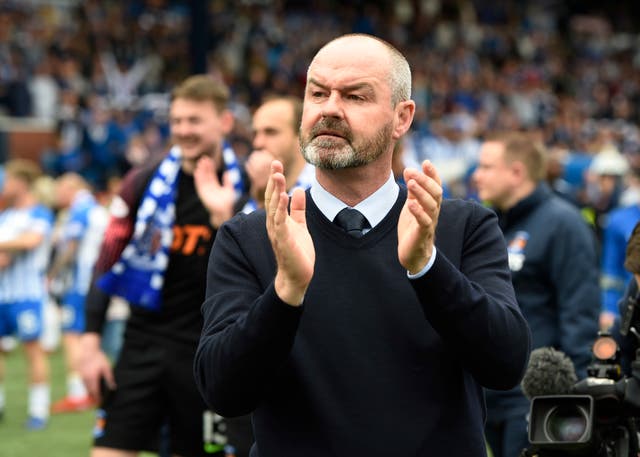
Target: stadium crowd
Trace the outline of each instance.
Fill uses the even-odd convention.
[[[640,215],[640,34],[633,20],[639,9],[629,4],[603,13],[590,7],[590,2],[533,1],[517,2],[480,0],[454,1],[440,0],[382,2],[328,1],[213,0],[207,3],[206,73],[230,87],[230,106],[236,120],[228,139],[242,167],[252,153],[252,114],[270,95],[303,95],[308,63],[316,51],[333,37],[352,32],[381,36],[407,55],[413,74],[412,98],[416,104],[415,120],[400,146],[400,169],[430,159],[440,171],[447,196],[478,199],[472,178],[484,137],[491,131],[524,131],[541,141],[548,151],[547,180],[553,190],[578,208],[594,232],[598,244],[602,297],[601,328],[609,328],[617,311],[617,302],[631,276],[623,268],[625,243]],[[165,155],[169,142],[168,114],[171,91],[194,70],[189,30],[194,19],[186,2],[166,0],[139,0],[120,2],[103,0],[67,1],[6,0],[0,3],[0,115],[21,118],[38,118],[47,121],[55,133],[55,143],[41,153],[40,166],[49,177],[58,178],[71,171],[82,176],[101,198],[110,193],[129,169]]]
[[[234,110],[239,121],[233,136],[240,156],[250,151],[250,113],[271,93],[300,95],[304,86],[306,65],[313,52],[329,38],[348,32],[371,33],[386,39],[408,54],[413,71],[413,96],[418,112],[406,147],[408,164],[425,157],[447,161],[446,180],[464,179],[477,158],[478,138],[491,129],[524,129],[536,131],[562,164],[569,162],[568,191],[583,204],[594,198],[581,194],[580,172],[590,157],[610,146],[629,157],[637,155],[640,141],[638,130],[640,90],[637,68],[640,63],[639,47],[625,11],[610,16],[580,14],[553,2],[450,2],[434,0],[422,2],[401,1],[391,6],[375,2],[344,2],[339,15],[335,14],[333,2],[284,2],[254,1],[234,2],[214,1],[209,4],[207,60],[209,74],[220,78],[231,88]],[[93,0],[85,2],[4,2],[0,11],[0,69],[0,107],[7,115],[40,117],[55,122],[59,140],[54,148],[43,153],[44,168],[54,175],[70,170],[79,171],[97,186],[104,186],[109,176],[120,174],[130,165],[143,162],[146,155],[160,152],[167,133],[166,118],[169,90],[192,71],[189,47],[189,8],[182,2],[155,0],[122,3]],[[469,195],[470,190],[455,188],[457,196]]]

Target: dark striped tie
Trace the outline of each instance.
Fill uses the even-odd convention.
[[[371,227],[365,216],[357,210],[352,208],[346,207],[339,212],[334,219],[334,223],[343,229],[350,235],[356,238],[359,238],[363,236],[363,229],[367,229]]]

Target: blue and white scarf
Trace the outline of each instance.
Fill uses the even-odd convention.
[[[125,298],[130,304],[157,311],[161,305],[161,292],[164,282],[164,276],[169,258],[169,249],[173,240],[173,225],[175,218],[175,200],[177,179],[180,169],[181,150],[175,145],[160,164],[145,191],[138,209],[132,238],[111,270],[103,275],[96,283],[107,293]]]
[[[173,227],[175,220],[175,204],[177,181],[180,170],[181,151],[178,146],[174,146],[160,164],[145,191],[136,215],[134,232],[130,241],[113,267],[98,280],[98,284],[106,293],[124,298],[132,305],[158,311],[161,307],[161,293],[164,282],[164,276],[169,260],[169,253],[173,238]],[[242,175],[234,152],[229,145],[225,144],[223,150],[223,157],[226,172],[230,174],[238,198],[242,194],[243,188]]]
[[[233,150],[229,144],[225,142],[223,146],[223,159],[225,166],[225,173],[229,173],[236,195],[236,199],[240,198],[244,192],[244,184],[242,180],[242,176],[235,152]]]

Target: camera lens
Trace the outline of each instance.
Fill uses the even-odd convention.
[[[574,405],[560,405],[552,408],[547,415],[545,422],[545,433],[551,442],[578,442],[586,434],[588,427],[588,415],[582,406]]]

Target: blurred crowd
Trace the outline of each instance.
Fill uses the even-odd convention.
[[[582,208],[586,217],[600,233],[607,213],[617,206],[634,204],[640,200],[640,71],[640,38],[633,20],[639,9],[627,1],[602,13],[590,7],[590,2],[519,2],[474,0],[456,1],[437,0],[384,2],[348,1],[344,2],[255,0],[206,2],[204,43],[199,43],[201,55],[194,55],[191,28],[195,21],[194,2],[163,0],[137,0],[126,2],[99,0],[20,1],[6,0],[0,3],[0,114],[17,117],[35,117],[49,121],[55,132],[55,144],[41,153],[42,168],[54,178],[68,171],[78,172],[100,191],[106,190],[131,167],[165,152],[168,139],[167,113],[170,89],[194,71],[194,61],[203,57],[209,74],[224,81],[231,88],[235,127],[229,141],[242,161],[251,153],[251,114],[266,96],[303,93],[307,62],[322,43],[343,33],[362,32],[382,36],[408,55],[413,71],[413,98],[418,106],[413,126],[400,148],[399,169],[428,158],[438,166],[449,196],[475,197],[471,179],[483,135],[492,130],[528,130],[544,141],[549,151],[549,182],[555,190]]]
[[[251,139],[250,114],[269,93],[301,95],[305,81],[305,70],[311,55],[324,41],[346,32],[372,33],[390,41],[408,55],[414,71],[413,92],[418,114],[404,146],[404,164],[413,164],[427,156],[439,164],[452,193],[457,196],[473,195],[467,179],[475,163],[480,137],[491,129],[525,129],[537,132],[551,150],[554,180],[561,191],[585,206],[601,196],[584,176],[593,156],[604,150],[621,154],[632,170],[638,167],[640,144],[638,128],[640,95],[640,43],[633,29],[633,6],[612,8],[608,16],[591,14],[583,1],[581,11],[571,2],[444,1],[439,0],[384,2],[310,2],[257,0],[236,2],[217,0],[208,2],[206,53],[207,71],[232,87],[236,127],[231,140],[239,156],[249,155]],[[188,3],[168,0],[141,0],[117,3],[103,0],[45,2],[4,0],[0,8],[0,112],[12,116],[32,116],[52,121],[57,135],[56,146],[42,153],[43,166],[52,175],[77,170],[99,188],[105,188],[110,178],[164,150],[167,133],[166,116],[169,89],[193,71],[189,29],[193,19]]]

